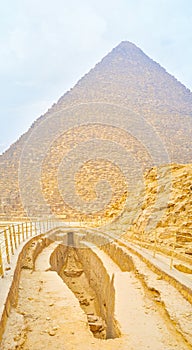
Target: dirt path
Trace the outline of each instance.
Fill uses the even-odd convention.
[[[16,310],[12,310],[7,327],[2,345],[2,350],[8,350],[17,349],[21,350],[62,349],[70,350],[75,349],[94,349],[95,339],[89,329],[86,316],[80,307],[78,301],[70,290],[63,282],[61,278],[53,271],[49,271],[49,257],[56,245],[53,244],[43,250],[43,251],[38,257],[36,263],[36,270],[33,272],[27,269],[22,270],[19,292],[19,302]]]
[[[187,342],[183,341],[182,336],[176,332],[175,327],[168,317],[160,302],[160,297],[158,291],[155,289],[150,291],[143,287],[141,280],[136,277],[134,271],[128,272],[121,272],[120,268],[115,264],[107,254],[98,248],[94,249],[101,258],[110,275],[114,274],[114,282],[116,293],[116,303],[115,310],[116,316],[121,326],[121,330],[122,334],[127,334],[129,337],[129,342],[134,349],[153,349],[157,350],[168,349],[177,349],[179,350],[188,349]],[[153,275],[153,273],[148,271],[148,275]],[[189,312],[192,311],[190,306]],[[192,330],[192,324],[191,326],[191,332]],[[189,346],[190,350],[192,347]]]
[[[117,290],[117,306],[116,308],[117,316],[121,322],[122,337],[116,339],[104,340],[94,338],[89,329],[86,316],[79,304],[77,299],[72,292],[55,272],[49,270],[49,259],[50,255],[57,245],[54,243],[43,250],[36,260],[36,268],[34,272],[28,269],[22,270],[19,291],[19,300],[17,308],[12,310],[1,347],[1,350],[51,350],[55,349],[64,350],[97,350],[102,349],[107,350],[111,349],[126,350],[183,350],[192,349],[183,340],[181,336],[177,334],[172,325],[166,322],[163,316],[159,311],[158,306],[146,295],[141,283],[133,273],[122,272],[105,253],[101,252],[103,262],[111,273],[115,273],[115,283]],[[87,291],[87,299],[90,295],[90,291]],[[86,289],[83,296],[86,298]]]

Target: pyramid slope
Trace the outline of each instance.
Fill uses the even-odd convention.
[[[135,45],[127,41],[123,41],[98,63],[90,72],[80,79],[74,87],[60,98],[59,101],[50,108],[47,113],[39,118],[28,131],[29,134],[32,128],[42,120],[56,112],[60,112],[64,108],[74,105],[90,102],[107,102],[127,107],[131,110],[143,116],[153,124],[158,125],[172,127],[177,131],[178,125],[186,132],[191,131],[192,121],[192,94],[189,90],[157,63],[144,54],[142,50]],[[190,160],[184,152],[178,162],[189,162]],[[18,142],[22,143],[23,140],[22,136]],[[0,159],[7,158],[1,155]],[[15,148],[16,144],[12,146]]]
[[[60,98],[57,104],[53,105],[44,116],[40,117],[27,132],[0,157],[0,170],[1,174],[0,185],[0,193],[1,197],[0,212],[6,212],[6,215],[14,215],[18,216],[23,215],[23,210],[20,198],[20,192],[18,180],[18,173],[21,155],[25,143],[42,122],[44,123],[51,118],[56,119],[58,115],[65,120],[67,126],[69,115],[66,118],[66,111],[75,106],[76,110],[81,110],[82,115],[88,113],[93,110],[93,105],[103,107],[103,115],[106,120],[105,112],[106,108],[113,113],[115,108],[120,110],[123,118],[128,113],[130,119],[140,118],[151,126],[162,142],[167,152],[169,162],[184,163],[190,163],[192,158],[191,143],[192,117],[192,94],[188,89],[169,74],[158,64],[151,59],[132,43],[126,42],[122,42],[105,57],[69,91]],[[137,125],[138,130],[140,135],[144,134],[143,123]],[[46,133],[51,135],[51,130],[47,127]]]

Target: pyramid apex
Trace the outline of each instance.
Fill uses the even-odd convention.
[[[120,42],[117,46],[118,47],[130,48],[131,47],[137,47],[135,44],[129,41],[124,40]]]
[[[138,47],[133,43],[128,41],[121,41],[112,51],[113,54],[132,56],[132,55],[137,56],[146,56],[144,52]]]

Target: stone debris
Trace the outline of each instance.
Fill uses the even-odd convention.
[[[185,252],[185,254],[192,255],[192,248],[188,249],[186,249]]]
[[[189,188],[189,183],[192,183],[192,164],[172,164],[168,165],[163,165],[159,167],[153,167],[144,174],[145,189],[139,187],[135,190],[134,195],[130,194],[130,198],[128,198],[127,204],[123,213],[116,225],[116,233],[125,231],[124,238],[138,240],[146,246],[156,244],[162,250],[168,248],[171,250],[174,246],[175,251],[183,254],[183,257],[192,255],[192,200],[191,191]],[[112,224],[109,229],[113,226]]]
[[[67,269],[63,270],[64,274],[68,277],[78,277],[83,273],[83,269],[73,270],[72,270]]]
[[[80,299],[80,304],[83,305],[87,306],[90,305],[89,301],[85,298],[81,300]]]
[[[5,268],[5,271],[7,271],[11,270],[11,267],[9,266]]]
[[[182,264],[174,264],[174,267],[178,270],[187,274],[192,274],[192,268],[184,265]]]
[[[93,333],[95,337],[99,338],[103,338],[103,340],[106,336],[106,324],[102,318],[93,314],[92,315],[88,314],[87,316],[88,322],[90,329]]]
[[[56,330],[52,330],[54,329],[50,330],[49,330],[48,334],[51,336],[55,336],[56,334]]]

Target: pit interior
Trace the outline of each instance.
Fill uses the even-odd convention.
[[[86,314],[88,323],[90,330],[96,338],[105,339],[113,339],[119,337],[120,333],[113,315],[113,302],[108,310],[107,297],[103,303],[103,299],[98,297],[99,294],[97,288],[91,287],[99,285],[103,291],[106,291],[106,285],[101,286],[106,280],[106,276],[99,280],[95,281],[87,273],[87,265],[85,269],[85,261],[82,261],[81,256],[87,254],[86,249],[77,248],[75,245],[75,241],[73,232],[67,232],[67,244],[60,244],[52,254],[50,261],[53,270],[57,272],[64,282],[72,291],[78,300],[81,307]],[[111,281],[110,284],[107,288],[111,288]],[[89,249],[89,255],[92,254]],[[93,266],[89,266],[88,268],[93,268]],[[111,295],[112,298],[113,293]]]

